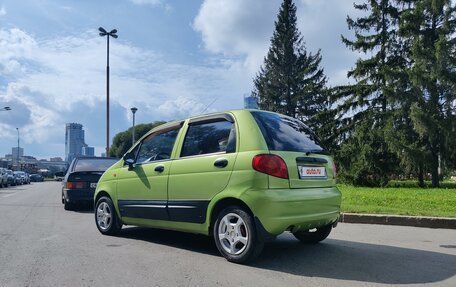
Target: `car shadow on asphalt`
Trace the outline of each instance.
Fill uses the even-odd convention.
[[[94,213],[94,209],[93,204],[84,204],[80,205],[71,208],[73,209],[69,210],[75,212],[80,213]]]
[[[318,277],[375,283],[392,284],[419,284],[443,281],[456,275],[456,256],[442,253],[405,248],[332,239],[328,239],[318,244],[312,245],[305,245],[295,240],[290,236],[280,236],[276,241],[267,243],[261,258],[250,266],[278,271],[306,277]]]
[[[118,236],[121,237],[131,239],[147,241],[153,243],[170,246],[191,251],[207,254],[219,256],[218,251],[212,238],[207,236],[201,235],[168,230],[155,229],[151,228],[133,227],[124,227]]]
[[[328,239],[316,245],[306,245],[299,242],[291,234],[284,234],[273,240],[266,243],[263,252],[257,260],[250,264],[250,267],[265,269],[306,277],[316,277],[375,283],[392,284],[419,284],[443,281],[456,275],[456,255],[399,247],[362,243],[351,241]],[[123,227],[120,237],[138,240],[180,248],[209,255],[220,256],[214,242],[211,237],[174,231],[133,227]]]

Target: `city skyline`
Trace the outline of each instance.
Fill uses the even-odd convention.
[[[0,4],[0,42],[0,104],[12,109],[0,113],[0,152],[5,153],[17,142],[16,127],[21,131],[21,146],[37,157],[64,156],[65,150],[60,128],[67,122],[78,122],[86,127],[86,140],[94,146],[96,155],[103,152],[106,140],[101,134],[105,134],[106,66],[106,40],[98,36],[98,27],[118,30],[119,38],[111,40],[111,100],[110,143],[116,134],[129,128],[132,123],[131,106],[139,107],[136,118],[138,124],[162,120],[180,119],[206,112],[243,108],[243,94],[250,94],[253,79],[263,61],[269,47],[276,17],[281,1],[242,0],[222,1],[135,1],[121,0],[114,4],[102,1],[68,1],[62,5],[47,0],[38,2],[26,3],[18,1],[5,1]],[[340,34],[350,36],[345,20],[347,13],[355,17],[359,12],[355,11],[351,2],[341,1],[320,1],[296,0],[299,27],[309,52],[314,53],[320,49],[323,57],[322,63],[331,85],[347,83],[346,74],[358,57],[341,43]],[[146,33],[137,27],[151,27]]]
[[[65,161],[70,162],[76,157],[83,154],[83,148],[89,146],[85,142],[85,132],[82,124],[76,123],[66,123],[65,130]]]

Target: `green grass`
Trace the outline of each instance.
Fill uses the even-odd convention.
[[[342,193],[342,211],[344,212],[405,215],[448,217],[456,217],[456,188],[432,188],[398,187],[377,188],[355,187],[341,184],[337,185]]]
[[[388,183],[387,187],[394,187],[413,188],[419,188],[418,181],[416,180],[392,180]],[[440,182],[440,188],[451,188],[456,189],[456,181],[446,180]],[[431,181],[426,181],[424,182],[425,188],[431,188]]]

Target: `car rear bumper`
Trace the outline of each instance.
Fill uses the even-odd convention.
[[[65,197],[65,198],[67,202],[76,203],[93,203],[93,199],[95,190],[93,189],[64,189]]]
[[[341,194],[337,187],[327,187],[323,188],[291,189],[274,189],[247,191],[242,198],[244,200],[261,223],[266,231],[272,235],[277,235],[287,230],[294,232],[300,230],[306,230],[331,224],[337,221],[340,213],[341,198]]]

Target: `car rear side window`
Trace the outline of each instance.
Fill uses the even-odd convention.
[[[118,159],[110,158],[82,158],[77,160],[73,169],[74,172],[89,171],[105,171],[114,164],[118,161]]]
[[[258,125],[263,135],[268,146],[269,150],[282,151],[307,152],[324,153],[326,152],[319,142],[315,135],[305,124],[298,120],[287,116],[281,115],[275,113],[252,111],[251,113]]]
[[[219,121],[199,124],[191,125],[189,127],[184,142],[181,154],[182,157],[221,152],[225,152],[229,153],[235,151],[236,139],[235,127],[233,123],[225,120],[221,120]]]

